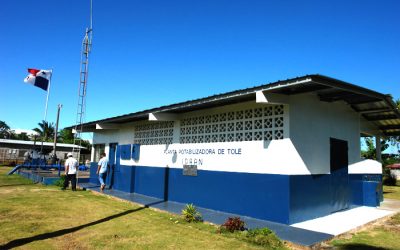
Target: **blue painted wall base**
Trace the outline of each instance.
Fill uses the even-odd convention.
[[[379,206],[381,201],[383,201],[382,178],[382,174],[350,174],[350,182],[352,191],[351,196],[352,203],[356,205],[365,206],[369,206],[374,207]]]
[[[100,185],[100,183],[98,179],[98,176],[96,172],[97,172],[97,166],[98,168],[97,162],[91,162],[90,167],[90,175],[89,182],[91,183]]]
[[[357,179],[355,175],[348,176],[349,184],[348,188],[340,190],[342,195],[337,197],[338,188],[334,180],[335,176],[330,174],[322,175],[282,175],[241,173],[197,170],[197,176],[185,176],[182,169],[158,167],[132,166],[120,165],[118,160],[114,170],[113,188],[120,191],[140,194],[166,200],[184,203],[192,203],[197,206],[230,213],[287,224],[291,224],[327,215],[338,210],[337,204],[354,205],[376,205],[379,193],[375,192],[380,182]],[[96,172],[92,166],[90,182],[98,183]]]

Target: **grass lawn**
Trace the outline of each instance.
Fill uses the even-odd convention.
[[[384,199],[385,198],[400,200],[400,184],[398,180],[397,185],[398,186],[383,186]]]
[[[375,223],[375,224],[357,232],[358,233],[353,233],[342,236],[331,241],[330,244],[334,246],[338,249],[400,249],[400,213],[395,214],[397,215],[392,216],[389,220]],[[384,186],[383,189],[384,194],[384,198],[400,200],[400,186]]]
[[[205,223],[186,223],[177,216],[147,208],[137,205],[87,191],[60,191],[57,187],[34,184],[30,181],[17,175],[7,176],[6,173],[12,168],[0,166],[0,249],[15,247],[22,249],[261,249],[262,247],[249,243],[234,237],[216,233],[216,227]]]

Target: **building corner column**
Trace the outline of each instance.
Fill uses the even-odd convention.
[[[381,140],[380,136],[375,136],[376,146],[376,160],[380,162],[382,162],[381,147]]]

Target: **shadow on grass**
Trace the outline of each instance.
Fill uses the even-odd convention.
[[[379,247],[371,246],[366,244],[356,243],[351,243],[347,244],[338,246],[338,249],[343,250],[358,250],[362,249],[369,250],[387,250],[390,248]]]
[[[75,227],[64,229],[48,233],[40,234],[38,235],[25,238],[16,239],[9,242],[4,245],[0,245],[0,249],[9,249],[17,247],[36,241],[41,240],[45,240],[51,238],[58,237],[66,234],[75,232],[84,228],[92,226],[115,219],[122,216],[136,212],[137,212],[146,208],[148,208],[153,205],[163,202],[163,201],[159,202],[155,202],[150,204],[147,204],[142,207],[140,207],[136,209],[131,209],[105,218]]]

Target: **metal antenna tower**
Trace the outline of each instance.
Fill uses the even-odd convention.
[[[82,43],[81,57],[80,66],[80,78],[78,92],[78,101],[76,119],[75,127],[74,132],[75,132],[74,137],[74,144],[73,153],[79,164],[80,160],[80,154],[82,142],[83,123],[85,119],[86,103],[87,82],[88,78],[89,55],[91,51],[92,41],[92,0],[90,2],[90,28],[86,28],[86,31]]]

